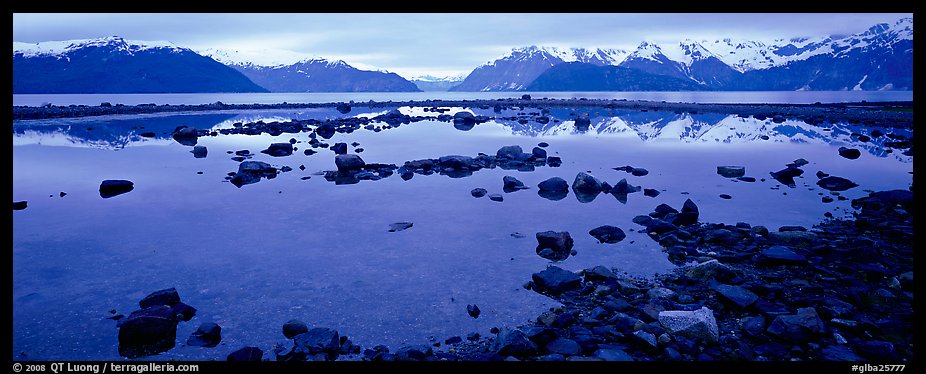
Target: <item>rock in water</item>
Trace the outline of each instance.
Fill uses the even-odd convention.
[[[479,308],[474,304],[470,305],[467,305],[467,312],[470,316],[477,319],[481,312]]]
[[[827,176],[817,181],[817,183],[820,187],[830,191],[843,191],[859,186],[851,181],[844,178],[833,176]]]
[[[547,157],[547,151],[544,149],[540,147],[534,147],[531,153],[534,159],[541,160],[545,160]]]
[[[861,153],[858,149],[853,149],[845,147],[840,147],[838,150],[839,155],[845,158],[850,159],[856,159],[860,157]]]
[[[590,121],[589,114],[587,113],[581,113],[576,117],[575,122],[575,127],[581,131],[588,130],[588,129],[590,125]]]
[[[167,351],[175,346],[177,321],[170,307],[163,305],[157,305],[133,312],[119,327],[119,354],[124,357],[135,358],[152,355]]]
[[[357,171],[361,169],[365,166],[365,162],[358,155],[352,154],[345,154],[341,155],[336,155],[335,159],[335,163],[339,172],[346,172]]]
[[[196,145],[191,152],[194,156],[194,158],[203,158],[207,157],[208,152],[207,147],[200,145]]]
[[[140,308],[145,309],[154,306],[164,305],[168,306],[172,306],[181,302],[180,296],[179,295],[175,288],[169,288],[161,290],[152,293],[143,298],[139,303]]]
[[[227,356],[227,361],[234,362],[258,362],[262,360],[263,352],[262,350],[256,347],[245,347],[233,352]]]
[[[17,202],[13,202],[13,210],[21,210],[26,209],[28,205],[27,201],[15,201]]]
[[[105,180],[101,182],[99,189],[100,196],[103,198],[108,198],[132,191],[134,188],[133,182],[126,180]]]
[[[331,357],[336,358],[340,351],[340,338],[337,331],[327,328],[313,328],[307,332],[298,335],[293,338],[295,345],[291,354],[297,356],[314,355],[324,353]]]
[[[335,154],[342,155],[347,153],[347,144],[342,142],[338,142],[340,143],[336,143],[328,149],[331,149]]]
[[[350,105],[345,103],[338,103],[336,106],[336,110],[342,114],[344,114],[349,113],[352,109]]]
[[[622,178],[619,182],[614,185],[608,192],[612,194],[617,195],[623,194],[624,195],[637,192],[641,190],[641,186],[634,186],[629,184],[625,178]]]
[[[500,331],[497,336],[491,349],[501,356],[513,356],[519,358],[526,358],[537,354],[537,347],[521,330],[513,330],[505,328]]]
[[[789,248],[784,246],[771,246],[760,253],[760,257],[765,263],[780,264],[799,264],[806,263],[806,258],[802,255],[796,253]]]
[[[391,232],[402,231],[412,227],[414,223],[408,222],[396,222],[398,223],[394,223],[390,224],[390,227],[388,231]]]
[[[306,324],[299,320],[293,319],[288,321],[282,326],[282,330],[283,334],[286,338],[291,339],[298,335],[303,333],[308,332],[308,328]]]
[[[719,331],[713,311],[705,306],[700,309],[695,311],[663,311],[658,313],[658,321],[670,334],[692,338],[700,339],[712,342],[717,342],[719,338]]]
[[[183,145],[190,146],[195,146],[197,142],[198,134],[198,130],[194,128],[187,126],[177,126],[172,134],[173,139],[174,139],[179,143]]]
[[[617,243],[626,238],[626,234],[620,228],[608,225],[603,225],[589,231],[589,234],[597,239],[601,243],[608,243],[610,244]]]
[[[577,193],[588,193],[592,194],[600,192],[603,190],[603,183],[598,179],[584,172],[579,172],[576,176],[572,185],[573,190]]]
[[[689,225],[697,223],[699,216],[699,210],[696,204],[690,199],[686,199],[681,210],[676,217],[672,222],[675,225]]]
[[[524,153],[521,147],[517,145],[513,145],[509,146],[505,146],[501,148],[497,151],[496,157],[501,158],[514,159],[518,159],[522,153]]]
[[[266,149],[261,151],[261,153],[264,153],[274,157],[279,157],[288,156],[293,153],[293,145],[287,141],[283,143],[273,143]]]
[[[218,345],[221,340],[221,326],[211,322],[206,322],[201,324],[195,332],[191,335],[187,341],[187,345],[193,346],[210,347],[214,347]]]
[[[544,232],[539,232],[535,234],[538,244],[536,248],[536,253],[542,257],[554,261],[562,261],[569,257],[571,251],[574,243],[573,240],[568,232],[562,232],[546,231]]]
[[[728,178],[732,178],[741,177],[745,175],[745,167],[741,166],[717,166],[717,174]]]
[[[512,176],[503,176],[503,190],[506,192],[511,192],[523,189],[527,189],[530,187],[525,186],[521,181],[516,178]]]
[[[498,194],[489,194],[488,196],[490,200],[498,202],[502,202],[504,199],[502,195]]]
[[[770,174],[773,178],[781,183],[786,185],[790,187],[795,187],[795,183],[793,179],[795,177],[802,175],[804,171],[796,167],[788,166],[787,168],[780,170],[776,172],[771,172]]]
[[[578,275],[570,271],[555,266],[551,266],[541,272],[532,274],[532,278],[535,290],[547,292],[553,294],[558,294],[577,287],[581,284],[581,280]]]
[[[569,186],[567,182],[563,179],[558,177],[553,177],[539,183],[538,188],[542,191],[568,191]]]
[[[480,198],[486,195],[487,194],[487,190],[483,188],[476,188],[472,190],[471,189],[471,194],[473,197]]]

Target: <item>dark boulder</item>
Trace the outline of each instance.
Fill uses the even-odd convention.
[[[312,328],[308,332],[297,335],[293,338],[294,342],[294,347],[290,354],[291,358],[299,359],[299,357],[304,357],[308,355],[326,354],[329,359],[336,358],[340,352],[340,341],[338,332],[328,328]]]
[[[467,305],[467,312],[470,316],[477,319],[481,312],[479,308],[474,304],[470,304],[472,305]]]
[[[129,358],[135,358],[153,355],[169,350],[175,346],[177,321],[170,307],[163,305],[156,305],[133,312],[119,327],[118,341],[119,345],[118,349],[121,356]]]
[[[474,114],[470,112],[464,111],[455,113],[452,120],[455,125],[457,124],[472,125],[476,122]]]
[[[476,188],[472,190],[471,189],[471,194],[473,197],[480,198],[486,195],[487,194],[487,190],[483,188]]]
[[[237,173],[235,173],[230,182],[239,188],[243,185],[259,182],[262,177],[272,178],[276,176],[276,168],[264,162],[258,161],[245,161],[240,163]]]
[[[601,243],[607,243],[611,244],[619,242],[626,238],[626,234],[620,228],[608,225],[603,225],[589,231],[589,234],[597,239]]]
[[[588,130],[588,129],[590,125],[590,119],[588,113],[581,113],[576,117],[575,122],[575,126],[578,130],[583,131]]]
[[[233,352],[227,356],[227,361],[234,362],[261,362],[263,355],[263,351],[256,347],[245,347]]]
[[[28,204],[28,202],[26,201],[14,201],[13,204],[13,210],[22,210],[27,208]]]
[[[349,104],[345,103],[338,103],[335,108],[336,110],[342,114],[344,114],[349,113],[352,109],[352,108]]]
[[[179,302],[170,306],[172,311],[177,319],[181,321],[188,321],[196,315],[197,309],[193,307],[182,302]]]
[[[168,306],[172,306],[181,302],[180,296],[174,287],[153,292],[139,301],[140,308],[145,309],[154,306],[164,305]]]
[[[299,320],[293,319],[288,321],[282,326],[282,330],[283,334],[286,338],[291,339],[300,334],[308,332],[308,328],[306,324]]]
[[[849,159],[856,159],[860,157],[861,153],[858,149],[854,149],[845,147],[840,147],[838,150],[838,154],[843,157]]]
[[[740,308],[745,308],[753,304],[758,300],[758,296],[750,291],[742,287],[718,283],[711,287],[717,293],[724,299],[732,303]]]
[[[536,290],[553,294],[559,294],[565,291],[576,288],[581,284],[581,280],[578,275],[570,271],[555,266],[551,266],[541,272],[532,274],[533,287]]]
[[[519,159],[524,152],[520,146],[516,145],[511,145],[509,146],[505,146],[500,148],[496,153],[496,157],[500,158],[513,159]]]
[[[864,214],[870,211],[878,211],[889,208],[892,209],[897,206],[901,207],[905,210],[912,212],[913,206],[913,192],[908,190],[890,190],[886,191],[881,191],[870,193],[869,196],[851,200],[851,206],[856,209],[861,209]]]
[[[717,174],[721,175],[721,176],[729,178],[734,178],[741,177],[745,175],[745,167],[741,166],[717,166]]]
[[[503,176],[503,191],[508,192],[513,192],[519,190],[526,189],[530,188],[523,184],[523,182],[512,176]]]
[[[546,164],[551,167],[557,167],[561,166],[562,162],[561,158],[560,157],[552,156],[548,156],[546,160]]]
[[[335,143],[335,144],[328,149],[332,150],[335,154],[342,155],[343,155],[347,153],[347,144],[342,142]]]
[[[292,155],[293,151],[293,145],[288,142],[284,142],[280,143],[273,143],[266,149],[259,152],[264,153],[274,157],[280,157]]]
[[[696,204],[690,199],[686,199],[683,205],[681,210],[676,217],[672,222],[675,225],[689,225],[697,223],[699,216],[699,210]]]
[[[608,192],[614,195],[624,195],[637,192],[641,190],[641,186],[634,186],[629,184],[625,178],[623,178],[612,187]]]
[[[545,348],[547,352],[555,354],[560,354],[566,356],[570,356],[582,354],[582,350],[579,344],[574,340],[560,337],[546,344]]]
[[[784,246],[779,246],[771,246],[760,253],[760,257],[765,263],[774,264],[799,264],[806,263],[806,258],[802,255],[796,253],[789,248]]]
[[[134,188],[134,183],[130,181],[126,180],[105,180],[101,182],[99,189],[99,193],[102,198],[108,198],[132,191]]]
[[[567,182],[563,179],[558,177],[553,177],[539,183],[538,188],[542,191],[568,191],[569,186]]]
[[[494,352],[501,356],[512,356],[518,358],[527,358],[537,354],[537,347],[521,330],[512,330],[507,328],[499,331],[495,339],[491,348]]]
[[[598,179],[584,172],[579,172],[576,176],[572,185],[573,190],[577,193],[584,193],[595,194],[602,191],[604,188],[604,184]]]
[[[533,158],[539,160],[543,160],[547,158],[547,152],[545,149],[538,147],[534,147],[532,150],[531,154]]]
[[[410,346],[405,346],[401,347],[395,352],[395,361],[425,361],[428,357],[433,355],[433,351],[431,347],[427,345],[414,345]]]
[[[573,240],[568,232],[562,232],[546,231],[536,233],[536,238],[538,242],[536,249],[536,253],[542,257],[554,261],[562,261],[569,257],[574,244]]]
[[[197,145],[192,148],[194,149],[190,152],[194,154],[194,158],[203,158],[207,157],[208,152],[207,147],[199,145]]]
[[[460,170],[467,169],[475,169],[474,163],[474,159],[468,156],[454,155],[449,155],[447,156],[443,156],[438,159],[438,165],[445,168],[451,168]]]
[[[187,345],[205,347],[214,347],[218,345],[221,340],[221,328],[218,324],[211,322],[204,322],[190,336],[187,341]]]
[[[826,329],[822,321],[813,307],[799,308],[796,315],[778,315],[769,326],[767,330],[768,333],[781,339],[795,343],[802,343],[810,340],[825,333]]]
[[[858,186],[857,184],[851,181],[844,178],[833,176],[829,176],[821,179],[816,182],[820,187],[830,191],[844,191]]]
[[[353,154],[344,154],[340,155],[336,155],[335,159],[335,163],[337,168],[339,172],[345,172],[358,171],[364,167],[365,163],[360,156]]]
[[[773,178],[781,183],[789,186],[790,187],[794,187],[795,183],[793,178],[802,175],[804,171],[796,167],[790,167],[774,172],[769,173]]]
[[[656,197],[661,193],[658,191],[659,190],[646,188],[643,190],[644,196],[651,197]]]
[[[504,197],[500,194],[489,194],[488,196],[490,200],[498,202],[502,202],[504,199]]]
[[[197,143],[198,134],[198,130],[192,127],[186,126],[179,126],[175,128],[172,134],[173,139],[174,139],[179,143],[183,145],[190,146],[195,146]]]

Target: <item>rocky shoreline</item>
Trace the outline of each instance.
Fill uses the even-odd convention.
[[[528,95],[524,95],[519,99],[444,100],[363,102],[253,104],[225,104],[220,102],[198,105],[141,104],[132,106],[119,104],[102,103],[98,106],[75,105],[63,106],[47,105],[38,107],[22,106],[13,106],[13,120],[22,120],[83,117],[119,114],[137,114],[229,110],[253,110],[319,108],[334,108],[343,113],[348,113],[352,107],[376,108],[410,106],[419,107],[476,107],[484,109],[494,108],[496,112],[514,107],[525,108],[597,108],[649,111],[673,111],[695,113],[719,113],[740,115],[745,117],[752,116],[760,120],[770,118],[778,123],[788,119],[797,119],[812,124],[828,122],[843,122],[890,127],[912,128],[913,119],[913,102],[879,102],[792,104],[711,104],[660,102],[635,100],[571,99],[533,99]]]

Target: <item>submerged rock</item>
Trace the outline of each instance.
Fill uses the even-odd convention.
[[[470,316],[477,319],[481,312],[479,308],[474,304],[470,305],[467,305],[467,312]]]
[[[187,339],[187,345],[193,346],[210,347],[214,347],[218,345],[221,340],[221,328],[218,324],[210,322],[206,322],[201,324],[195,332]]]
[[[337,168],[339,172],[345,172],[358,171],[364,167],[365,163],[361,157],[355,154],[345,154],[341,155],[336,155],[335,159],[335,163]]]
[[[207,157],[208,151],[207,147],[201,145],[197,145],[192,148],[194,149],[190,152],[194,154],[194,158],[203,158]]]
[[[817,183],[820,187],[830,191],[844,191],[858,186],[857,184],[847,179],[839,177],[833,176],[827,176],[817,181]]]
[[[398,223],[393,223],[389,225],[389,232],[393,232],[402,231],[407,229],[413,227],[413,223],[409,222],[396,222]]]
[[[608,225],[603,225],[589,231],[589,234],[597,239],[601,243],[607,243],[611,244],[619,242],[626,238],[626,234],[620,228]]]

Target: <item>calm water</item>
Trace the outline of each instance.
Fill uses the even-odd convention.
[[[841,218],[851,210],[848,200],[823,203],[814,175],[818,170],[849,179],[860,185],[841,194],[849,199],[865,196],[865,190],[908,188],[912,183],[912,157],[883,149],[884,136],[860,143],[851,133],[869,134],[872,129],[840,124],[817,127],[794,121],[779,123],[723,115],[599,110],[593,113],[589,131],[576,130],[568,109],[552,109],[550,124],[491,121],[462,132],[448,123],[427,120],[377,132],[363,130],[336,134],[326,143],[359,142],[365,162],[402,164],[408,160],[453,155],[494,154],[501,146],[517,144],[528,151],[540,141],[549,143],[548,152],[563,159],[561,167],[539,167],[531,172],[485,168],[466,178],[416,175],[409,181],[394,177],[339,186],[314,173],[335,168],[331,150],[305,157],[308,133],[258,136],[234,135],[198,138],[209,150],[207,158],[197,158],[168,135],[177,125],[224,129],[236,122],[342,117],[331,109],[315,109],[105,117],[13,122],[13,201],[28,200],[28,209],[13,212],[13,357],[41,360],[72,359],[118,360],[117,330],[108,310],[129,314],[146,293],[175,286],[184,301],[200,310],[192,321],[179,323],[176,348],[149,359],[218,359],[248,344],[269,352],[276,343],[291,346],[279,330],[285,321],[298,317],[313,327],[331,327],[363,346],[421,344],[475,331],[487,336],[492,326],[519,326],[556,303],[520,286],[551,263],[535,254],[534,232],[551,230],[571,232],[578,255],[557,264],[572,271],[603,264],[642,278],[673,269],[664,252],[630,220],[664,202],[678,208],[689,197],[699,205],[703,222],[746,222],[775,229],[783,225],[814,225],[828,211]],[[631,184],[662,191],[656,198],[631,193],[625,204],[607,194],[580,203],[571,190],[566,198],[555,202],[537,196],[536,184],[555,175],[571,181],[582,170],[613,184],[625,177]],[[238,189],[223,179],[239,165],[225,152],[244,149],[256,154],[253,159],[295,169]],[[184,342],[200,323],[212,321],[222,326],[222,343],[216,348],[187,347]],[[479,186],[500,194],[504,175],[516,176],[532,189],[505,194],[503,203],[471,197],[469,191]],[[768,176],[799,157],[810,161],[795,188],[781,186]],[[98,186],[103,179],[128,179],[136,183],[134,191],[105,200],[98,195]],[[623,228],[628,238],[617,244],[599,244],[586,232],[605,224]],[[717,165],[745,165],[746,175],[767,180],[748,184],[716,175]],[[258,152],[274,142],[284,142],[295,137],[299,150],[288,157],[272,157]],[[862,150],[862,157],[851,161],[836,154],[841,145]],[[640,178],[612,168],[627,165],[646,168],[650,173]],[[412,229],[389,233],[389,223],[414,222]],[[466,304],[477,304],[483,313],[477,320],[466,315]],[[355,107],[349,115],[373,115],[387,111]],[[417,108],[402,108],[403,114],[432,115]],[[156,139],[138,136],[144,130],[157,133]]]
[[[13,95],[13,106],[39,106],[49,103],[57,105],[98,105],[102,102],[119,103],[132,105],[152,103],[156,104],[189,105],[213,103],[219,101],[228,104],[268,104],[285,102],[294,103],[322,103],[352,100],[356,102],[372,101],[419,101],[431,99],[465,100],[521,97],[526,92],[437,92],[375,93],[304,93],[184,94],[83,94],[77,95],[55,94],[25,94]],[[912,101],[912,91],[783,91],[737,92],[702,92],[529,92],[535,98],[549,98],[566,99],[570,98],[615,99],[705,103],[774,103],[801,104],[870,101]]]

